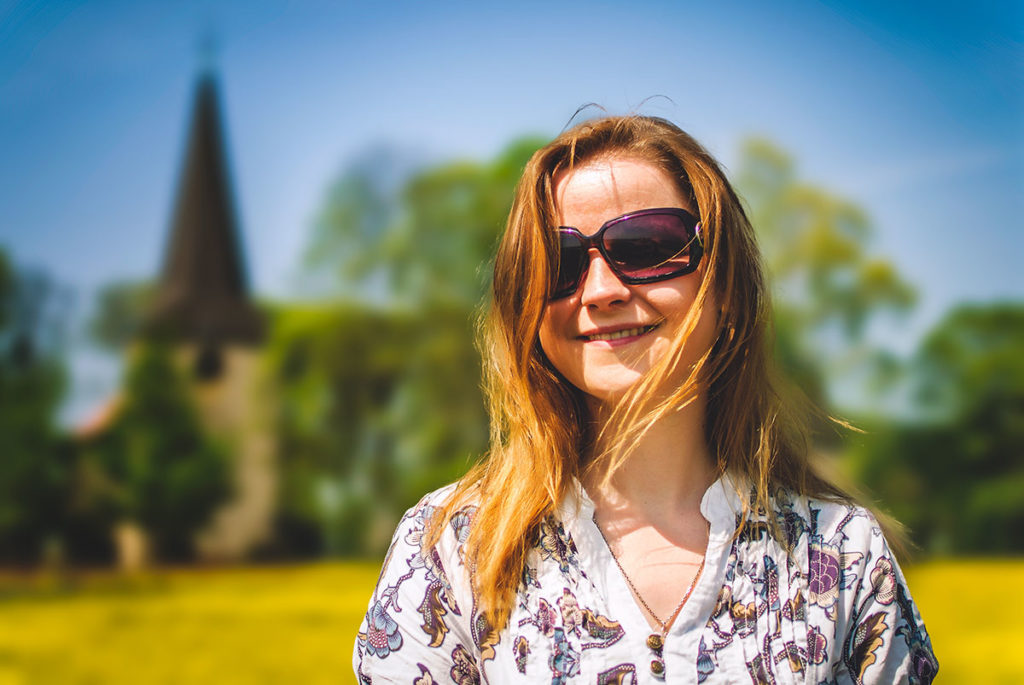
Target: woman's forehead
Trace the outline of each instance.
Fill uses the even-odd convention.
[[[561,225],[572,225],[585,231],[589,228],[596,230],[603,222],[632,211],[660,207],[677,207],[692,210],[678,186],[669,174],[656,165],[641,159],[617,156],[608,156],[597,158],[558,173],[554,176],[554,192],[555,208]]]

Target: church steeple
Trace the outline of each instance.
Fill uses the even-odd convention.
[[[226,343],[255,344],[263,338],[264,319],[250,301],[224,143],[216,80],[211,70],[207,68],[197,81],[186,152],[179,180],[168,241],[153,309],[147,327],[150,332],[198,343],[205,348],[217,348]]]

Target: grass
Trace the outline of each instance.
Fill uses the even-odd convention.
[[[51,578],[0,576],[0,685],[154,683],[351,683],[351,657],[353,640],[378,572],[374,563],[325,563],[293,567],[166,571],[128,579],[104,574],[61,580]],[[1015,645],[1024,645],[1021,596],[1004,590],[1024,586],[1024,561],[959,561],[932,562],[908,569],[910,585],[941,661],[939,683],[1024,683],[1024,663]],[[1010,600],[994,598],[993,589],[1002,590]]]

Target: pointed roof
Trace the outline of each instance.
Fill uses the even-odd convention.
[[[178,185],[170,232],[153,309],[147,324],[147,331],[210,344],[231,343],[257,343],[263,338],[264,318],[250,301],[224,144],[216,80],[211,72],[205,72],[197,82],[186,153]]]

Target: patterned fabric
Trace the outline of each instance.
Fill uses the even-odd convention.
[[[870,513],[860,507],[778,494],[774,514],[785,541],[775,538],[766,512],[752,512],[741,535],[735,536],[742,508],[735,488],[725,477],[706,491],[700,508],[711,527],[704,572],[657,655],[647,644],[650,628],[592,520],[593,506],[583,489],[544,524],[525,569],[516,604],[506,629],[494,632],[476,609],[462,550],[474,512],[470,506],[454,517],[435,549],[422,547],[423,527],[451,489],[431,493],[407,513],[398,527],[354,648],[354,668],[360,682],[437,683],[609,683],[626,684],[668,682],[725,683],[930,683],[938,667],[922,622],[880,528]]]

